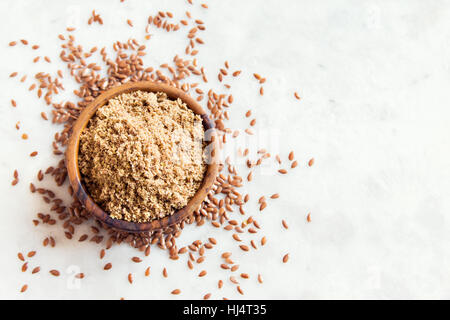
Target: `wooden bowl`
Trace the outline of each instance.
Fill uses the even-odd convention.
[[[197,102],[183,91],[174,87],[168,85],[146,81],[125,84],[111,89],[99,96],[84,109],[74,124],[66,152],[65,158],[68,175],[70,182],[75,194],[84,207],[98,219],[108,226],[121,231],[136,233],[153,231],[171,226],[180,222],[187,217],[192,214],[194,210],[198,208],[209,192],[214,182],[218,172],[218,140],[216,131],[214,129],[214,124],[208,117],[205,112]],[[138,90],[152,92],[165,92],[170,99],[175,99],[179,98],[196,114],[202,116],[204,129],[211,133],[212,149],[212,159],[210,159],[202,184],[194,196],[185,207],[171,215],[163,218],[146,223],[136,223],[112,218],[98,206],[90,196],[82,182],[78,164],[79,141],[82,130],[87,126],[89,121],[95,114],[98,108],[104,105],[112,98],[121,94]]]

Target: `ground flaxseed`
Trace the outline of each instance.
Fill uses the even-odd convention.
[[[204,131],[201,117],[188,108],[181,100],[169,100],[165,93],[135,92],[124,94],[110,100],[107,105],[99,108],[80,137],[79,168],[88,191],[94,200],[113,218],[136,222],[146,222],[172,214],[186,205],[199,188],[203,179],[206,167],[203,157],[203,143]]]

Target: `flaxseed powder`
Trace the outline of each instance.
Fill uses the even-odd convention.
[[[82,133],[80,139],[79,166],[83,181],[94,201],[113,218],[136,222],[146,222],[172,214],[186,205],[200,187],[206,168],[203,153],[203,143],[204,131],[201,117],[197,115],[180,100],[169,100],[165,93],[156,93],[137,91],[116,96],[98,110]]]

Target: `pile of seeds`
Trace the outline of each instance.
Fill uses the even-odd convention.
[[[184,260],[190,270],[206,259],[208,250],[219,245],[213,237],[178,246],[177,240],[186,226],[192,224],[199,226],[207,223],[230,234],[230,239],[237,242],[236,249],[250,252],[267,243],[267,237],[261,234],[261,227],[256,218],[246,213],[245,206],[251,195],[238,192],[245,182],[228,156],[222,164],[214,186],[198,210],[190,217],[178,224],[165,229],[149,233],[131,234],[113,230],[92,218],[75,197],[68,203],[55,196],[55,192],[37,185],[47,176],[52,177],[59,188],[66,188],[71,196],[73,192],[67,181],[67,172],[62,155],[68,141],[73,123],[85,107],[104,91],[128,82],[147,80],[168,84],[181,89],[193,96],[199,101],[204,101],[210,117],[214,121],[219,134],[220,145],[225,144],[230,136],[235,137],[240,133],[226,126],[229,116],[227,109],[232,107],[234,99],[231,94],[223,93],[232,87],[227,82],[228,76],[239,77],[243,70],[230,70],[230,65],[227,61],[219,68],[218,79],[224,88],[207,90],[199,88],[209,86],[205,70],[195,57],[204,41],[198,35],[207,29],[203,21],[193,18],[190,12],[186,11],[186,17],[176,22],[173,13],[160,11],[148,18],[148,24],[145,29],[145,40],[151,39],[152,28],[179,33],[187,30],[187,45],[184,54],[176,54],[170,62],[163,63],[159,66],[145,66],[143,58],[146,54],[146,46],[134,39],[113,42],[114,58],[107,55],[106,48],[93,47],[86,50],[75,41],[74,28],[67,28],[66,33],[57,36],[62,42],[59,57],[66,64],[70,74],[79,86],[72,101],[58,101],[59,92],[64,90],[62,70],[53,75],[44,71],[35,74],[28,90],[36,90],[36,95],[51,107],[50,117],[43,111],[42,118],[63,125],[63,129],[53,137],[53,153],[61,157],[61,161],[37,172],[37,182],[30,183],[30,191],[42,197],[49,207],[49,214],[38,213],[33,220],[34,225],[47,224],[64,229],[65,238],[80,241],[92,241],[103,247],[99,257],[104,260],[105,252],[114,245],[126,243],[142,252],[147,257],[150,253],[150,248],[155,245],[166,250],[171,260]],[[218,267],[229,272],[229,280],[240,295],[245,293],[236,277],[237,269],[242,269],[237,262],[231,258],[232,252],[221,252],[222,262]],[[249,158],[249,148],[238,152],[238,156],[247,157],[247,180],[251,182],[254,168],[273,158],[265,149],[258,150],[256,159]],[[288,167],[278,169],[278,173],[285,174],[299,165],[291,154]],[[80,234],[76,228],[82,224],[90,225],[91,234]],[[46,237],[43,241],[43,245],[57,246],[57,239]],[[243,243],[238,235],[248,233],[253,239],[248,243]],[[260,210],[264,210],[269,204],[264,196],[259,198]],[[288,261],[289,253],[280,253],[280,263]],[[61,274],[58,270],[49,268],[48,272],[56,277]],[[150,276],[150,268],[146,265],[142,271],[145,276]],[[255,73],[255,78],[262,84],[267,80]],[[105,262],[104,271],[112,268],[112,262]],[[93,13],[92,21],[102,22],[97,14]],[[13,185],[18,183],[18,173],[14,172]],[[281,167],[282,161],[279,155],[275,155],[275,160]],[[171,294],[182,294],[181,288],[175,288]],[[253,276],[260,283],[264,282],[260,274]],[[251,276],[244,272],[239,275],[243,280]],[[24,255],[20,252],[19,258],[27,267]],[[133,283],[133,274],[126,274],[128,281]],[[218,289],[223,288],[224,280],[218,280]],[[249,127],[243,131],[250,135],[254,133]],[[21,287],[22,293],[29,288],[27,284]],[[123,22],[133,28],[133,23],[129,20]],[[21,80],[22,84],[26,81],[27,75],[23,74]],[[83,272],[77,275],[80,280],[86,276]],[[16,46],[19,42],[12,40],[10,47]],[[21,40],[22,46],[27,46],[29,41]],[[39,45],[33,45],[31,50],[39,50]],[[207,275],[205,270],[197,275],[203,277]],[[202,298],[207,299],[212,295],[207,292]],[[131,259],[135,263],[140,263],[142,259]],[[257,120],[253,119],[249,125],[254,126]],[[93,58],[100,56],[101,64]],[[245,115],[251,117],[251,109]],[[278,199],[277,193],[270,198]],[[265,93],[262,86],[259,93]],[[40,266],[33,270],[39,272]],[[166,269],[163,276],[168,276]]]
[[[188,108],[180,99],[174,101],[167,98],[166,94],[137,91],[120,95],[112,99],[105,105],[100,107],[80,136],[79,167],[89,194],[112,218],[136,222],[146,222],[167,216],[184,207],[197,191],[203,179],[206,167],[203,157],[203,143],[204,131],[201,117]]]

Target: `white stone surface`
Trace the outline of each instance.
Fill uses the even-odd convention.
[[[213,298],[242,298],[227,279],[228,273],[218,268],[220,251],[231,250],[234,258],[252,278],[240,281],[246,298],[264,299],[385,298],[450,298],[450,254],[449,209],[450,172],[449,87],[450,2],[446,1],[397,0],[393,1],[237,1],[207,1],[209,9],[202,9],[198,0],[193,7],[185,1],[94,1],[6,0],[0,2],[0,145],[0,191],[3,207],[0,228],[0,298],[83,299],[131,299],[200,298],[210,291]],[[200,47],[199,64],[205,66],[210,83],[201,87],[227,91],[216,81],[218,69],[228,59],[232,69],[243,69],[242,77],[229,81],[235,101],[230,109],[230,127],[245,129],[244,113],[251,107],[258,121],[256,130],[262,137],[266,128],[278,138],[268,146],[273,155],[278,149],[285,162],[290,149],[294,150],[300,166],[284,177],[273,173],[273,169],[257,173],[247,189],[253,196],[247,211],[255,216],[263,226],[259,236],[267,235],[268,245],[249,254],[242,254],[228,233],[209,227],[187,227],[179,241],[180,245],[213,235],[220,243],[194,271],[187,270],[184,256],[178,263],[170,260],[156,247],[144,263],[134,264],[129,259],[137,253],[126,246],[114,247],[99,261],[99,246],[65,240],[61,228],[32,225],[31,220],[37,212],[49,212],[48,208],[39,198],[28,191],[29,182],[35,181],[36,172],[52,161],[50,137],[58,128],[40,119],[39,112],[50,109],[27,90],[35,72],[64,70],[66,91],[61,98],[71,98],[75,86],[58,58],[60,41],[57,37],[69,23],[77,25],[76,39],[84,48],[110,46],[113,40],[134,37],[143,42],[147,16],[160,10],[172,11],[179,20],[187,9],[204,21],[207,29],[201,35],[206,44]],[[185,31],[170,34],[154,29],[144,62],[154,66],[171,61],[175,53],[183,53],[186,44]],[[29,267],[41,266],[41,274],[21,273],[17,251],[37,250],[37,255],[29,261]],[[263,213],[256,211],[256,198],[280,192],[280,199],[272,201]],[[37,52],[23,46],[8,47],[9,41],[22,38],[42,46]],[[86,26],[92,8],[102,15],[105,25]],[[253,71],[267,77],[264,97],[258,95],[259,86],[252,76]],[[56,248],[43,248],[40,243],[49,234],[58,239]],[[72,276],[79,268],[87,277],[79,284],[72,282]],[[20,173],[20,184],[11,188],[12,174],[16,167]],[[52,57],[52,64],[31,61],[37,55]],[[54,278],[47,271],[53,268],[62,270],[62,277]],[[135,283],[131,286],[126,279],[128,272],[135,273]],[[177,287],[183,290],[181,296],[173,297],[169,292]],[[144,279],[143,272],[148,264],[152,269],[151,277]],[[107,272],[101,269],[106,262],[113,262],[113,269]],[[290,252],[290,263],[281,264],[282,255]],[[311,169],[304,165],[312,156],[317,160]],[[20,295],[19,290],[24,283],[29,283],[29,291]],[[164,265],[169,270],[169,279],[162,278],[161,272]],[[208,275],[200,279],[196,276],[201,269],[208,269]],[[287,232],[281,226],[281,219],[286,219],[290,226]],[[223,290],[216,289],[218,279],[226,281]],[[29,75],[25,85],[18,82],[22,74]],[[302,101],[294,100],[293,91],[301,93]],[[31,135],[27,142],[20,139],[22,132]],[[264,284],[258,284],[255,277],[262,273]],[[11,108],[10,98],[17,100],[18,108]],[[15,80],[7,77],[14,71],[20,72]],[[39,150],[39,156],[32,159],[27,154]],[[133,19],[134,29],[126,25],[127,18]],[[18,120],[22,124],[19,132],[13,127]],[[305,222],[308,211],[312,217],[312,223]],[[77,229],[76,238],[84,232]]]

